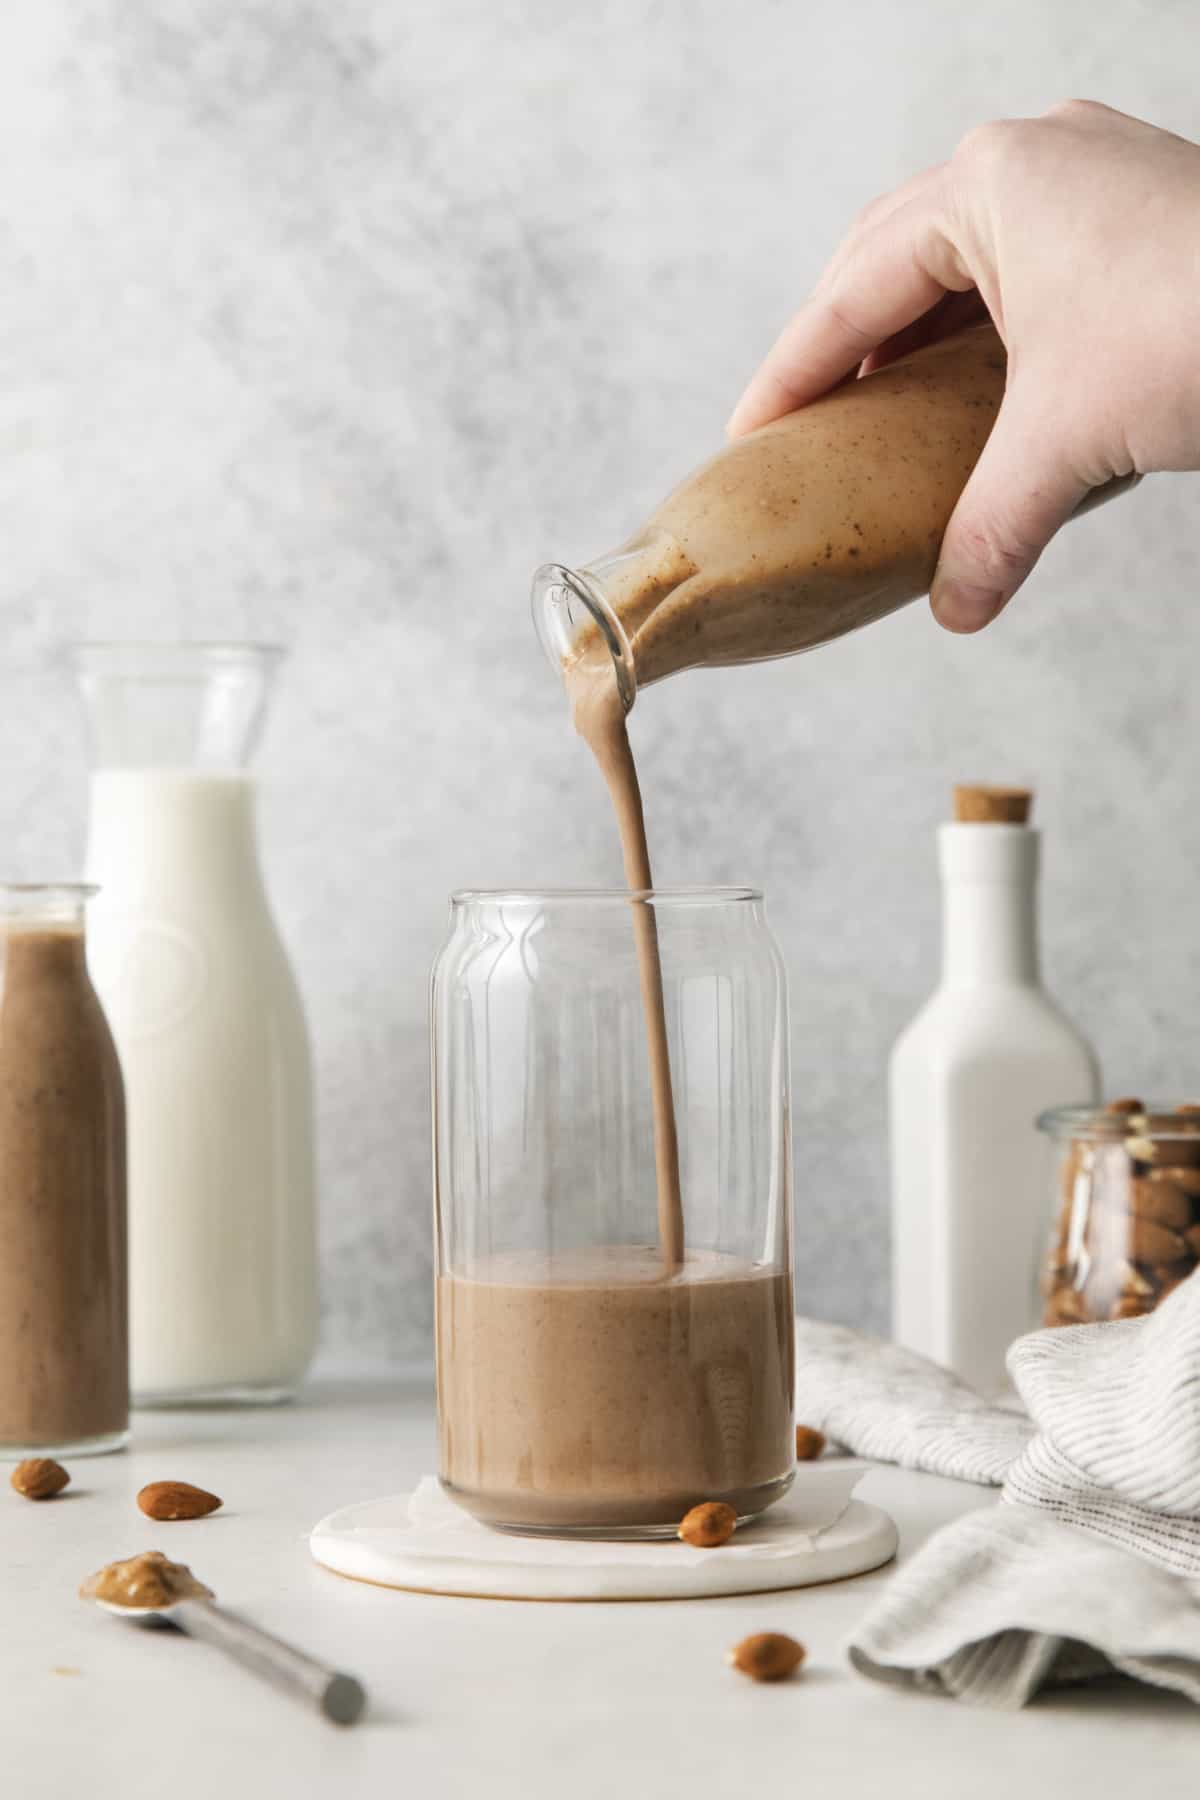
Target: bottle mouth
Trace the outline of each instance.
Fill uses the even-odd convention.
[[[564,664],[578,650],[580,635],[593,624],[612,659],[622,705],[627,714],[636,700],[637,686],[632,649],[621,621],[598,587],[583,573],[552,562],[539,567],[534,576],[531,599],[533,619],[539,641],[553,669],[562,678]]]
[[[1193,1145],[1200,1136],[1200,1113],[1195,1102],[1182,1103],[1158,1100],[1144,1102],[1137,1111],[1110,1108],[1102,1105],[1071,1105],[1055,1107],[1041,1114],[1036,1122],[1038,1128],[1052,1137],[1126,1141],[1132,1138],[1153,1141],[1190,1140]]]
[[[215,673],[244,670],[271,672],[288,656],[287,646],[260,641],[110,640],[74,641],[65,647],[67,659],[82,679],[89,677],[127,682],[200,681]]]
[[[187,768],[215,773],[241,771],[249,762],[262,732],[277,670],[287,654],[283,646],[258,642],[162,641],[77,642],[67,651],[87,713],[94,769]]]
[[[8,926],[30,923],[40,924],[71,923],[79,917],[86,905],[100,890],[96,884],[64,881],[50,883],[0,882],[0,919]]]
[[[723,907],[745,903],[763,903],[763,889],[747,886],[723,885],[706,886],[691,885],[633,889],[623,888],[461,889],[451,892],[450,905],[455,908],[486,904],[536,908],[577,906],[582,909],[597,907],[627,908],[632,904],[648,905],[665,910]]]

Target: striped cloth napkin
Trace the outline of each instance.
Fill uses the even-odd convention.
[[[1011,1346],[1007,1365],[1028,1416],[987,1402],[947,1372],[917,1355],[839,1327],[801,1320],[797,1337],[797,1416],[858,1455],[1000,1488],[999,1505],[970,1513],[934,1535],[895,1575],[849,1645],[852,1663],[869,1677],[994,1707],[1020,1708],[1042,1687],[1120,1672],[1200,1700],[1200,1275],[1198,1270],[1149,1317],[1036,1332]]]

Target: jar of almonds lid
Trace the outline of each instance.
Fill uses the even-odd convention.
[[[1056,1150],[1051,1230],[1043,1274],[1044,1324],[1051,1326],[1134,1317],[1153,1310],[1200,1263],[1200,1104],[1162,1105],[1128,1097],[1102,1107],[1066,1106],[1043,1114],[1037,1125],[1054,1139]]]

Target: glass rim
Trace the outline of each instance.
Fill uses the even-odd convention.
[[[531,606],[536,633],[552,668],[562,677],[564,661],[570,654],[572,645],[565,623],[564,596],[570,595],[582,603],[590,615],[612,659],[621,701],[626,713],[631,711],[637,696],[638,684],[632,648],[623,623],[598,586],[585,572],[559,563],[546,563],[535,570],[531,594]]]
[[[91,898],[100,892],[99,884],[69,880],[45,882],[0,881],[0,896],[12,896],[28,898],[58,896],[68,896],[74,898]]]
[[[449,897],[453,906],[481,903],[524,905],[538,905],[546,902],[625,905],[632,901],[654,904],[725,904],[763,901],[763,890],[750,886],[728,885],[677,885],[638,889],[615,887],[549,887],[541,889],[498,888],[494,889],[455,889]]]
[[[257,664],[282,661],[289,655],[288,646],[272,641],[223,639],[205,640],[98,639],[74,641],[65,647],[68,658],[78,666],[115,663],[125,658],[142,657],[180,663],[191,661],[199,663]]]
[[[1055,1138],[1092,1136],[1119,1139],[1138,1137],[1154,1139],[1195,1139],[1200,1133],[1200,1111],[1180,1110],[1193,1103],[1163,1102],[1150,1100],[1135,1112],[1116,1112],[1103,1105],[1075,1104],[1048,1109],[1038,1116],[1036,1123],[1038,1129]]]
[[[0,882],[0,918],[8,922],[21,919],[81,913],[86,904],[100,892],[99,884],[73,881],[45,882]]]

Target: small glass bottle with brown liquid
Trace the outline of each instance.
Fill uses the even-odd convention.
[[[128,1424],[124,1095],[120,1069],[109,1027],[88,975],[83,917],[85,900],[96,890],[77,886],[0,887],[0,1455],[83,1455],[122,1447]]]

